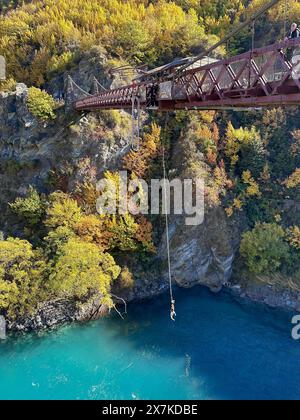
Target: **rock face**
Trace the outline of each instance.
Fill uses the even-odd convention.
[[[36,313],[31,316],[19,320],[15,322],[10,322],[7,326],[9,330],[20,332],[26,332],[49,329],[60,325],[77,321],[86,321],[99,318],[100,317],[107,313],[107,308],[100,304],[100,299],[95,298],[94,300],[83,305],[78,306],[72,301],[60,299],[42,304],[40,306]]]
[[[0,340],[5,340],[6,338],[6,321],[4,317],[2,316],[0,316]]]
[[[282,290],[270,285],[255,285],[251,284],[246,287],[239,285],[235,285],[230,288],[234,295],[244,299],[246,298],[256,302],[265,304],[273,308],[280,308],[287,309],[293,311],[300,312],[300,293],[296,291],[290,290]]]
[[[128,151],[130,140],[130,116],[126,113],[122,113],[122,126],[105,114],[94,116],[71,115],[65,116],[63,109],[58,111],[58,115],[56,119],[47,123],[42,123],[33,118],[27,109],[26,102],[28,91],[25,85],[19,84],[15,93],[0,95],[0,113],[1,117],[0,126],[0,185],[1,191],[0,208],[5,209],[8,202],[13,201],[16,196],[25,194],[29,185],[33,185],[41,192],[47,192],[49,187],[49,179],[53,173],[58,174],[64,185],[59,187],[69,190],[77,182],[85,180],[96,181],[105,170],[116,167],[121,158]]]
[[[224,211],[220,207],[209,211],[205,216],[203,224],[196,226],[186,226],[183,216],[172,221],[170,225],[170,253],[172,270],[172,274],[175,282],[181,287],[191,287],[197,284],[207,286],[213,291],[220,291],[223,285],[227,283],[230,278],[235,251],[235,246],[234,231],[230,230]],[[166,237],[165,234],[159,250],[159,255],[163,260],[163,276],[165,280],[168,274],[167,271]]]

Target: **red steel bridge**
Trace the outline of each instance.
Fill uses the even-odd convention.
[[[77,111],[89,111],[105,109],[132,109],[133,102],[137,100],[141,109],[156,109],[160,111],[167,111],[181,109],[189,110],[194,109],[206,110],[211,109],[241,108],[292,105],[300,105],[300,37],[261,48],[255,49],[243,54],[217,61],[206,58],[195,62],[189,66],[189,59],[179,60],[151,71],[145,72],[134,80],[132,84],[100,93],[96,95],[88,96],[74,102],[74,106]]]

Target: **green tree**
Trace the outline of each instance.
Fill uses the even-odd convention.
[[[45,201],[32,186],[30,186],[26,197],[19,197],[12,203],[10,203],[10,208],[20,221],[22,221],[26,226],[31,227],[37,227],[41,222],[45,214]]]
[[[265,150],[259,133],[255,127],[251,127],[251,129],[241,127],[236,130],[230,121],[227,128],[225,140],[225,154],[230,160],[231,168],[235,170],[237,174],[241,175],[246,170],[250,169],[252,174],[256,177],[258,177],[264,168],[265,160]]]
[[[49,231],[48,235],[44,238],[45,250],[48,255],[56,260],[63,252],[63,247],[71,238],[75,238],[75,234],[73,230],[72,230],[67,226],[60,226],[55,229]]]
[[[28,95],[27,102],[28,108],[32,115],[43,121],[56,118],[54,111],[56,106],[55,101],[52,96],[36,87],[31,87],[28,91]]]
[[[252,231],[249,231],[243,234],[240,246],[240,254],[243,256],[250,271],[257,274],[268,274],[277,271],[281,267],[283,262],[289,259],[289,247],[285,240],[285,233],[282,227],[276,224],[257,223]]]

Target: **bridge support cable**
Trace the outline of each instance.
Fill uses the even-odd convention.
[[[272,0],[271,2],[263,6],[256,12],[244,22],[239,25],[239,26],[218,42],[208,49],[202,53],[195,57],[179,69],[175,74],[175,78],[180,76],[185,70],[198,61],[211,54],[215,50],[219,47],[225,44],[232,38],[245,28],[249,26],[252,22],[256,20],[270,9],[283,0]]]
[[[106,92],[109,90],[107,89],[99,82],[95,76],[93,77],[94,85],[94,92],[97,94],[104,93],[102,92]]]
[[[75,89],[81,93],[85,96],[94,96],[82,88],[74,81],[70,75],[68,75],[68,81],[70,88],[71,91],[74,96],[75,96]]]

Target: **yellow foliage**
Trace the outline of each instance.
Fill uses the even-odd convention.
[[[79,221],[81,217],[81,211],[76,201],[67,194],[60,192],[56,192],[51,194],[49,198],[50,202],[48,207],[46,210],[46,216],[45,225],[49,228],[54,229],[60,226],[65,226],[70,228],[74,228]]]
[[[243,182],[248,185],[248,186],[246,190],[246,195],[247,197],[260,196],[261,194],[260,192],[258,183],[256,182],[252,176],[251,172],[248,170],[243,172],[242,177]]]
[[[7,238],[9,239],[0,241],[0,310],[5,311],[9,318],[13,319],[33,312],[37,307],[38,303],[46,297],[44,284],[46,269],[46,263],[41,253],[32,249],[32,245],[27,241],[13,238]]]
[[[134,286],[134,280],[133,275],[127,266],[125,266],[122,270],[118,280],[122,288],[126,288],[126,289],[135,287]]]
[[[241,210],[243,206],[243,203],[241,199],[237,198],[236,197],[233,201],[233,205],[236,209]]]
[[[259,134],[253,126],[251,129],[241,127],[237,129],[234,128],[231,122],[229,122],[227,127],[225,139],[226,142],[225,147],[225,155],[230,159],[231,167],[234,168],[239,160],[239,153],[243,145],[248,145],[255,140],[257,141],[261,138]]]
[[[62,254],[58,259],[54,268],[50,276],[50,286],[52,291],[63,297],[72,297],[81,300],[86,300],[92,294],[100,292],[103,298],[110,297],[110,290],[112,282],[119,276],[121,269],[115,262],[112,256],[107,253],[102,253],[95,244],[84,242],[76,238],[68,241],[64,246],[62,250]]]
[[[148,252],[155,252],[155,248],[153,244],[152,239],[153,228],[151,222],[147,220],[144,216],[140,216],[136,219],[137,225],[138,223],[137,229],[135,233],[135,237],[138,241],[142,243],[142,244]]]
[[[215,35],[211,36],[205,34],[204,26],[194,9],[186,11],[174,2],[163,0],[156,2],[146,2],[142,0],[87,0],[83,2],[79,0],[66,0],[57,2],[57,0],[37,0],[33,2],[26,2],[15,10],[0,17],[0,54],[6,54],[8,69],[8,75],[28,83],[41,84],[52,71],[62,71],[73,59],[77,51],[85,51],[96,45],[101,45],[114,56],[120,56],[129,61],[154,63],[159,56],[169,60],[179,52],[183,55],[189,54],[194,47],[202,47],[219,39]]]
[[[287,186],[287,188],[295,188],[300,185],[300,168],[297,168],[291,176],[286,180],[285,180],[283,184]]]
[[[300,227],[298,226],[293,226],[287,230],[287,237],[288,241],[292,246],[298,250],[300,250]]]
[[[232,217],[233,213],[234,213],[233,208],[231,205],[230,207],[226,208],[225,211],[228,217]]]
[[[85,213],[90,214],[91,214],[95,213],[96,209],[96,205],[99,194],[94,183],[86,182],[76,188],[76,190],[74,196],[77,201],[79,205]]]
[[[106,230],[105,223],[104,219],[99,216],[95,215],[83,215],[79,220],[75,227],[75,231],[80,238],[85,241],[89,242],[93,242],[98,245],[100,249],[105,250],[109,249],[109,243],[112,237],[112,234]]]

